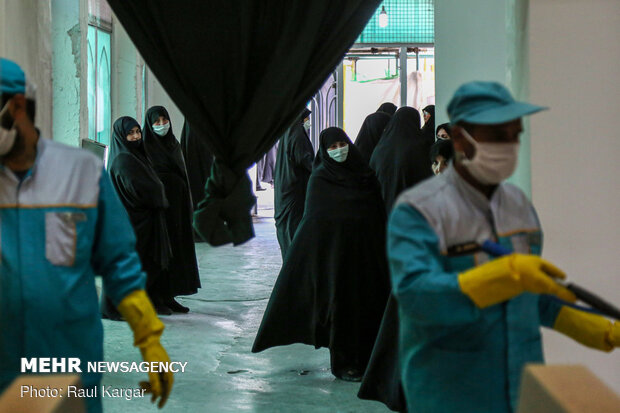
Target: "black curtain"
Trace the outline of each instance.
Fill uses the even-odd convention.
[[[261,1],[233,0],[219,1],[107,0],[150,68],[188,120],[205,138],[207,146],[216,159],[205,189],[206,194],[194,215],[194,225],[198,233],[213,246],[232,242],[237,245],[254,237],[250,212],[255,201],[246,169],[260,158],[293,122],[308,101],[341,60],[381,1],[377,0],[265,0]]]

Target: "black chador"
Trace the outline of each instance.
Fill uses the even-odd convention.
[[[398,355],[399,326],[398,307],[396,300],[393,295],[390,295],[375,345],[358,393],[358,398],[369,400],[375,400],[383,403],[393,411],[406,412],[406,402],[402,386],[400,365]]]
[[[382,112],[386,113],[390,115],[394,115],[397,110],[397,106],[394,104],[390,102],[383,102],[385,103],[381,104],[377,110],[377,112]]]
[[[332,373],[337,377],[349,380],[359,380],[365,369],[373,347],[389,293],[389,278],[385,247],[386,217],[378,183],[374,174],[344,132],[337,128],[328,128],[321,133],[319,150],[309,182],[304,215],[286,257],[261,323],[252,351],[258,352],[274,346],[302,343],[330,349]],[[331,158],[327,150],[335,142],[345,142],[348,146],[347,157]]]
[[[188,311],[173,300],[175,296],[194,294],[200,286],[198,270],[193,240],[192,217],[193,212],[189,187],[184,160],[180,146],[173,133],[168,112],[164,107],[154,106],[147,111],[143,128],[143,136],[146,155],[164,186],[169,204],[165,214],[172,250],[172,256],[167,274],[168,290],[168,297],[162,297],[164,304],[173,310],[183,312]],[[159,134],[155,132],[154,125],[161,116],[168,121],[168,126]],[[163,125],[159,125],[157,129],[161,129]]]
[[[211,168],[213,161],[213,156],[205,143],[206,139],[190,127],[189,123],[185,121],[183,126],[183,130],[181,134],[180,143],[185,163],[193,204],[194,211],[197,205],[205,197],[205,184],[211,173]]]
[[[310,112],[306,108],[300,116],[279,141],[275,166],[274,189],[274,215],[278,240],[283,259],[285,255],[303,216],[308,180],[312,171],[312,165],[314,158],[314,151],[303,125],[304,119],[309,116]]]
[[[355,141],[355,144],[358,148],[363,158],[368,163],[375,148],[379,142],[384,130],[392,116],[384,112],[375,112],[375,113],[368,115],[365,119],[362,125]]]
[[[114,187],[128,214],[136,236],[136,248],[147,276],[146,290],[152,300],[156,300],[167,287],[162,281],[162,271],[168,267],[171,255],[171,250],[165,217],[165,209],[169,206],[163,184],[153,169],[145,154],[143,140],[128,141],[127,137],[130,131],[137,127],[140,131],[138,122],[130,117],[121,117],[114,123],[108,160],[108,170]],[[105,296],[102,300],[102,310],[103,316],[109,318],[120,319],[120,315]],[[136,137],[138,133],[131,136]]]
[[[432,145],[435,140],[435,105],[428,105],[422,110],[430,115],[429,119],[426,121],[421,129],[422,135],[426,142],[428,142]]]
[[[380,140],[371,157],[370,166],[376,173],[382,189],[382,193],[388,213],[391,209],[398,195],[404,190],[433,175],[429,158],[429,154],[431,143],[424,140],[420,130],[420,116],[418,111],[411,107],[401,107],[396,112],[386,127]]]

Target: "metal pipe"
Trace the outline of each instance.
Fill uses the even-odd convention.
[[[402,107],[407,105],[407,47],[401,47],[400,50],[400,106]]]

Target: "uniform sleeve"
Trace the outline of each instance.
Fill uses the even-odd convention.
[[[401,311],[412,321],[424,326],[441,325],[448,326],[465,324],[475,321],[480,315],[480,311],[466,295],[461,292],[456,273],[445,271],[442,263],[437,235],[422,215],[410,205],[402,204],[396,207],[390,217],[388,227],[388,254],[393,290]]]
[[[95,273],[102,276],[104,289],[116,306],[127,295],[135,290],[144,289],[146,276],[142,271],[141,263],[135,248],[135,235],[126,212],[113,188],[107,172],[103,171],[100,181],[100,190],[98,204],[98,215],[95,233],[95,239],[91,260]]]
[[[540,324],[548,328],[553,328],[556,320],[559,313],[562,308],[566,303],[558,298],[548,295],[539,295],[539,314]]]

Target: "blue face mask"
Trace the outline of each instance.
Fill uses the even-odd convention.
[[[340,148],[332,149],[328,149],[327,152],[329,156],[337,162],[342,162],[346,161],[348,153],[349,148],[347,144],[346,146]]]
[[[170,128],[170,122],[168,122],[168,123],[160,125],[152,125],[153,131],[158,135],[162,137],[166,135],[168,132]]]

